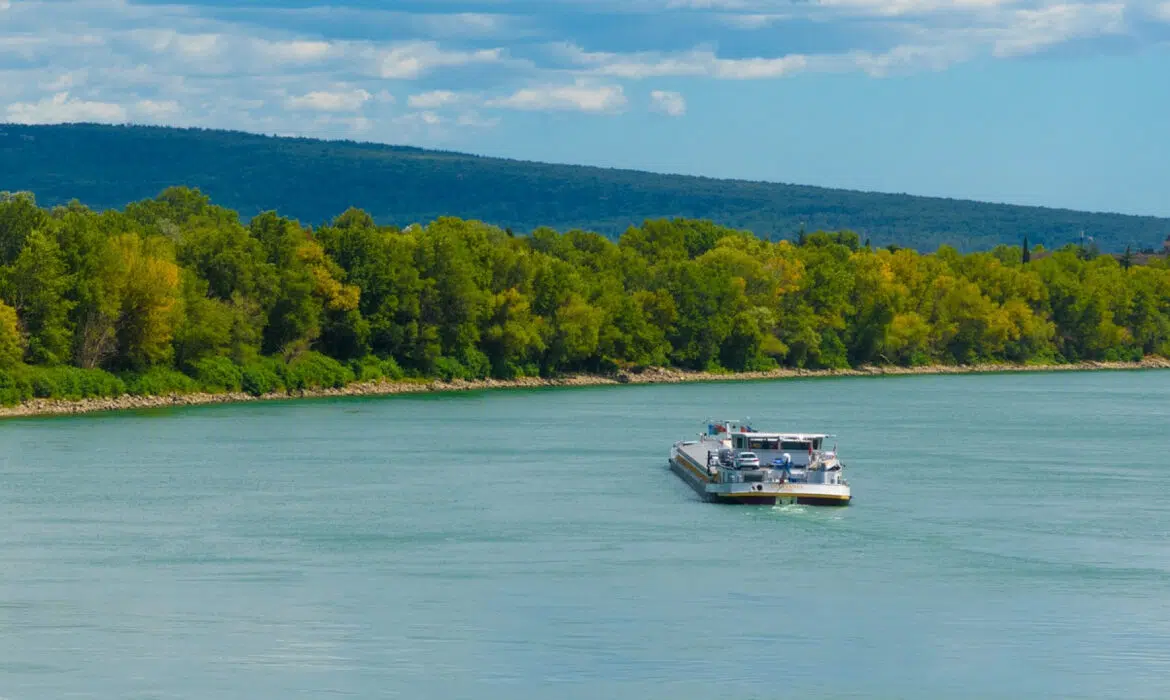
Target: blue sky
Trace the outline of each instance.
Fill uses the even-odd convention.
[[[303,0],[250,2],[131,2],[127,0],[0,0],[0,120],[30,123],[73,121],[156,123],[411,144],[508,157],[1087,209],[1170,216],[1170,0],[1069,1],[1006,0],[334,0],[329,6]]]

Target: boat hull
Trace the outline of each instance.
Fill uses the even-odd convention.
[[[673,450],[668,462],[670,469],[694,490],[704,501],[716,503],[744,505],[776,505],[793,504],[819,506],[845,506],[851,503],[851,494],[848,486],[838,484],[764,483],[741,483],[725,484],[717,483],[710,472],[683,449]]]
[[[722,496],[716,495],[706,499],[710,502],[738,505],[789,505],[794,504],[801,505],[841,507],[850,505],[851,497],[847,496],[840,497],[834,496],[829,497],[823,496],[806,496],[786,494],[780,494],[775,496],[767,495],[742,497],[738,496]]]

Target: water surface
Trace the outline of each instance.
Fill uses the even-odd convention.
[[[565,389],[283,402],[6,421],[0,427],[0,695],[8,700],[95,698],[623,698],[1170,698],[1170,372],[860,378]],[[664,464],[670,442],[698,433],[708,417],[748,417],[763,425],[835,433],[856,500],[846,509],[704,505]]]

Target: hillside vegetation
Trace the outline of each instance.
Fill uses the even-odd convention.
[[[234,132],[137,126],[70,125],[48,126],[0,125],[0,190],[31,191],[45,205],[65,204],[72,197],[95,209],[117,208],[154,196],[171,185],[196,187],[247,219],[270,208],[315,226],[353,205],[369,212],[377,223],[404,226],[447,216],[475,219],[526,234],[541,225],[564,231],[575,229],[598,232],[613,238],[648,218],[705,218],[729,227],[750,230],[765,239],[795,238],[800,230],[852,230],[878,247],[892,243],[928,252],[945,243],[963,252],[1029,240],[1052,249],[1090,235],[1105,252],[1159,247],[1170,230],[1170,220],[789,185],[664,175],[587,167],[533,163],[390,146],[261,136]]]
[[[989,362],[1040,363],[1085,360],[1127,360],[1170,355],[1170,267],[1163,258],[1141,266],[1074,246],[1047,253],[1007,246],[964,255],[946,246],[931,254],[865,247],[854,233],[813,232],[796,243],[764,241],[747,232],[695,220],[654,220],[627,230],[616,243],[597,234],[539,228],[524,238],[476,221],[447,217],[402,230],[377,224],[367,212],[352,208],[315,229],[270,211],[246,222],[193,189],[172,188],[153,198],[99,214],[78,204],[45,209],[28,194],[0,194],[0,400],[11,405],[34,397],[63,398],[243,390],[257,395],[382,378],[511,378],[658,366],[714,371]]]

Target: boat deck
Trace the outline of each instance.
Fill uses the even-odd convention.
[[[719,468],[707,468],[708,453],[719,448],[718,442],[679,442],[672,448],[670,463],[671,469],[690,485],[706,501],[730,503],[784,504],[791,503],[818,505],[847,505],[851,499],[850,487],[845,483],[814,483],[769,481],[739,482],[721,482],[718,473]]]

